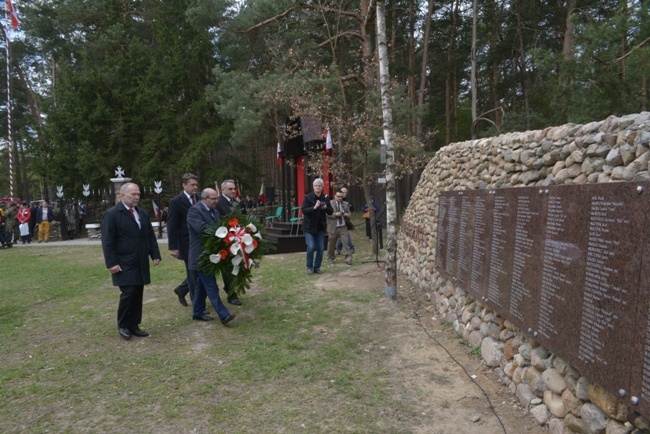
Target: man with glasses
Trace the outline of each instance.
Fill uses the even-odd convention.
[[[184,281],[174,289],[180,304],[184,306],[189,306],[185,298],[189,292],[192,301],[195,283],[192,278],[188,267],[189,233],[187,223],[187,215],[189,208],[198,202],[198,177],[191,173],[185,173],[182,177],[182,186],[183,190],[180,194],[173,198],[169,204],[167,221],[168,241],[168,248],[172,257],[183,260],[186,268],[186,277]]]
[[[224,216],[229,214],[234,210],[245,214],[245,209],[241,208],[236,200],[236,188],[234,180],[229,179],[222,182],[221,187],[221,195],[218,200],[216,208],[220,216]],[[236,293],[229,295],[230,287],[230,277],[223,274],[223,280],[224,286],[223,288],[227,295],[227,299],[229,303],[240,307],[242,304]]]
[[[218,221],[220,216],[215,208],[219,197],[214,189],[207,188],[202,191],[200,202],[189,209],[187,216],[189,235],[189,251],[188,266],[193,276],[195,283],[192,319],[200,321],[209,321],[215,319],[205,313],[206,301],[206,296],[209,298],[220,320],[224,325],[233,320],[235,316],[230,313],[219,297],[218,288],[214,275],[208,275],[199,270],[198,263],[203,248],[201,240],[201,236],[206,229],[211,227]]]

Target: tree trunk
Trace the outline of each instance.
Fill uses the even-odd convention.
[[[425,32],[423,42],[423,50],[420,83],[418,95],[418,105],[421,109],[424,105],[424,99],[427,74],[429,43],[431,24],[431,17],[433,13],[434,4],[434,0],[429,0],[428,9],[425,19]],[[417,115],[416,134],[418,138],[422,138],[422,122],[421,115]]]
[[[521,72],[520,77],[525,114],[526,124],[527,129],[530,129],[529,112],[529,104],[527,91],[526,74],[526,66],[525,47],[523,37],[523,33],[521,17],[521,11],[522,1],[519,0],[517,6],[517,33],[519,45],[520,71]]]
[[[472,33],[471,56],[471,113],[472,117],[471,138],[476,139],[477,106],[477,74],[476,55],[477,33],[477,0],[473,0],[473,10]]]
[[[563,32],[563,42],[562,55],[564,63],[567,64],[573,61],[573,28],[574,26],[572,17],[576,8],[576,0],[569,0],[567,6],[565,22]],[[563,66],[559,72],[559,84],[563,89],[571,84],[572,80],[569,74],[567,66]]]
[[[409,0],[409,46],[408,69],[408,81],[409,107],[413,108],[417,106],[417,101],[415,81],[415,0]],[[416,120],[410,115],[410,121],[409,130],[415,133],[416,127]]]
[[[392,130],[393,126],[388,58],[386,39],[385,14],[385,7],[384,0],[377,0],[377,34],[381,90],[384,140],[386,147],[386,201],[387,239],[385,268],[386,272],[386,280],[385,295],[389,298],[395,298],[397,294],[396,253],[397,220],[396,215],[395,184],[395,157],[392,142]]]
[[[447,55],[447,75],[445,83],[445,106],[446,144],[451,143],[452,119],[452,109],[453,105],[452,101],[453,95],[453,74],[455,73],[453,63],[454,65],[456,38],[456,30],[458,14],[458,6],[459,0],[456,0],[456,5],[452,12],[452,18],[451,31],[449,39],[449,49]]]

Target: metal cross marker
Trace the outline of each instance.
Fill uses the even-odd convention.
[[[123,178],[125,173],[124,172],[123,168],[120,166],[119,165],[115,171],[115,175],[119,178]]]

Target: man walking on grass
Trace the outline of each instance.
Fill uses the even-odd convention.
[[[101,238],[106,267],[111,274],[113,285],[119,287],[121,292],[118,308],[117,320],[119,336],[125,340],[130,340],[132,336],[143,337],[150,336],[147,332],[139,328],[142,318],[143,292],[145,285],[150,283],[149,257],[153,260],[154,266],[158,265],[161,258],[155,234],[148,215],[144,210],[138,207],[140,196],[140,189],[135,183],[126,183],[120,188],[121,200],[104,214],[101,225]]]
[[[189,208],[198,202],[198,180],[197,176],[191,173],[185,173],[182,177],[182,185],[183,191],[171,200],[169,206],[167,223],[168,239],[168,246],[171,256],[184,261],[186,272],[186,279],[174,289],[180,304],[184,306],[188,305],[185,297],[189,292],[192,301],[195,283],[188,267],[189,241],[189,233],[187,223],[187,215]]]

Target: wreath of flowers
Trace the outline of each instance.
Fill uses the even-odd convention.
[[[261,259],[273,246],[272,242],[266,239],[266,230],[262,224],[237,212],[221,217],[219,224],[208,229],[202,234],[203,250],[199,258],[199,267],[204,272],[215,276],[222,275],[228,275],[230,279],[229,297],[234,294],[244,294],[249,289],[252,278],[252,269],[258,267]]]

